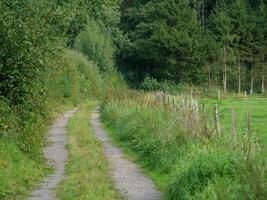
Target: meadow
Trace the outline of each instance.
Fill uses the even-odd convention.
[[[249,112],[251,116],[251,125],[252,131],[254,136],[259,137],[260,142],[263,147],[267,145],[267,98],[256,97],[252,99],[248,98],[234,98],[218,100],[206,99],[208,100],[201,100],[208,105],[210,109],[216,104],[218,104],[220,109],[220,113],[221,125],[224,132],[226,134],[230,133],[230,110],[232,109],[235,114],[235,127],[241,138],[246,134],[246,113]]]

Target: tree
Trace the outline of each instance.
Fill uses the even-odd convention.
[[[255,62],[257,66],[259,75],[259,77],[261,80],[261,92],[264,93],[265,91],[265,79],[267,68],[267,40],[266,42],[267,36],[267,7],[262,1],[261,3],[255,12],[255,19],[254,23],[256,24],[254,33],[256,42],[255,57]]]
[[[178,82],[182,80],[186,81],[199,80],[199,73],[201,73],[199,62],[200,62],[199,54],[201,46],[200,37],[201,30],[197,18],[195,10],[191,8],[186,0],[178,1],[175,0],[167,1],[162,0],[158,1],[153,0],[139,7],[130,9],[124,22],[124,29],[128,32],[131,43],[126,48],[122,57],[127,65],[135,66],[130,69],[134,71],[137,76],[145,77],[148,74],[159,79],[163,79],[167,78]]]
[[[56,9],[55,3],[48,1],[43,1],[39,2],[33,1],[12,1],[4,0],[0,2],[0,14],[1,12],[0,23],[1,28],[0,37],[0,95],[8,99],[10,103],[15,105],[23,103],[27,101],[29,97],[35,95],[36,99],[40,96],[45,96],[45,91],[43,86],[49,73],[55,66],[51,58],[55,55],[56,51],[60,55],[61,44],[65,41],[63,36],[69,21],[62,9]],[[63,25],[59,26],[59,20]]]
[[[75,41],[74,47],[81,52],[87,56],[89,60],[93,60],[99,66],[102,71],[111,71],[114,67],[114,46],[112,40],[110,36],[103,27],[99,26],[96,22],[92,20],[87,22],[87,26],[84,30],[80,32]]]
[[[235,65],[237,66],[238,82],[238,93],[241,93],[242,75],[242,66],[245,60],[247,55],[246,50],[246,44],[244,43],[246,35],[248,30],[247,29],[249,21],[249,14],[247,8],[247,4],[245,0],[236,0],[235,2],[228,6],[229,11],[228,11],[231,18],[231,21],[233,25],[232,34],[234,35],[234,39],[232,45],[233,50],[235,55]]]
[[[222,55],[221,57],[223,65],[223,70],[222,68],[223,74],[223,86],[224,92],[227,92],[227,76],[229,68],[229,66],[228,65],[232,58],[233,52],[231,46],[235,38],[235,34],[233,34],[233,26],[231,17],[229,16],[227,4],[223,3],[222,4],[218,4],[214,14],[211,18],[211,24],[212,26],[210,27],[214,34],[214,37],[221,47],[222,51]]]

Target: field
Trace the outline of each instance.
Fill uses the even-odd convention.
[[[250,112],[251,116],[251,126],[253,133],[253,135],[259,137],[261,145],[264,147],[266,152],[267,140],[267,98],[256,98],[252,99],[246,98],[248,99],[240,98],[231,98],[233,99],[211,100],[202,100],[207,104],[211,110],[214,105],[218,103],[220,111],[220,116],[222,128],[225,134],[229,134],[230,130],[230,109],[233,109],[235,114],[235,126],[241,138],[246,134],[246,112]]]

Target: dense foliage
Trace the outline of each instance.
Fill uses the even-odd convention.
[[[130,81],[142,80],[147,76],[151,76],[161,81],[166,79],[174,81],[178,83],[197,84],[201,84],[206,87],[216,86],[222,87],[226,92],[228,88],[239,92],[250,89],[264,92],[264,87],[266,72],[266,59],[267,46],[266,41],[267,35],[267,11],[266,2],[262,1],[236,0],[232,1],[228,0],[157,0],[136,1],[138,0],[128,0],[124,2],[122,22],[121,25],[123,30],[128,37],[129,41],[120,55],[121,69],[123,70]]]

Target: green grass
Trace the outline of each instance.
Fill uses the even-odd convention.
[[[13,135],[21,135],[25,132],[29,133],[28,135],[32,134],[39,133],[45,136],[48,128],[49,123],[61,113],[73,107],[72,103],[66,102],[55,109],[51,111],[50,117],[39,119],[38,124],[33,124],[29,123],[25,127],[19,128],[18,119],[15,113],[11,112],[2,119],[2,125],[7,123],[8,132],[0,138],[0,199],[22,199],[27,196],[36,184],[43,178],[53,171],[47,166],[44,159],[42,155],[35,157],[28,153],[23,152],[18,144],[19,143]],[[30,121],[30,117],[23,120],[26,122]],[[37,125],[42,123],[42,127]],[[38,144],[38,146],[42,146],[42,144]]]
[[[21,151],[13,141],[4,140],[0,140],[0,199],[22,199],[26,195],[27,195],[36,182],[49,173],[50,170],[47,168],[44,162],[38,162],[29,158],[26,154]]]
[[[110,101],[103,105],[101,115],[102,120],[111,131],[111,137],[125,149],[136,157],[138,162],[145,168],[145,172],[153,178],[158,186],[164,193],[166,199],[185,199],[211,199],[265,199],[267,192],[267,179],[266,162],[260,152],[258,157],[254,157],[249,160],[244,159],[245,155],[243,149],[230,149],[231,140],[225,134],[222,138],[206,137],[204,133],[200,138],[191,132],[195,127],[189,120],[189,129],[185,129],[180,115],[184,115],[185,113],[180,114],[164,106],[149,101],[146,94],[133,97],[131,96],[125,98],[121,98]],[[214,102],[209,101],[210,107]]]
[[[246,112],[250,112],[251,116],[251,125],[254,135],[259,136],[261,141],[262,145],[267,146],[267,98],[241,99],[234,99],[210,100],[204,100],[207,104],[211,111],[214,105],[217,104],[219,105],[222,128],[225,134],[229,134],[230,130],[230,109],[233,109],[235,114],[235,126],[240,136],[245,135],[246,133]]]
[[[120,198],[116,190],[114,189],[113,184],[109,175],[109,169],[108,164],[105,158],[102,146],[93,133],[90,124],[90,113],[97,104],[89,102],[79,107],[79,111],[75,115],[70,121],[67,127],[68,133],[68,142],[69,158],[66,165],[66,177],[60,184],[57,189],[57,193],[60,199],[66,200],[79,199],[101,200],[106,199],[104,200],[120,199]]]

